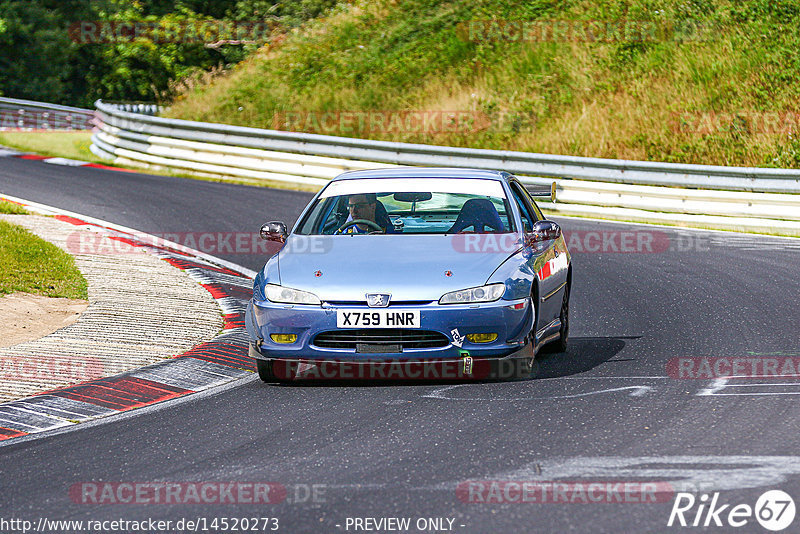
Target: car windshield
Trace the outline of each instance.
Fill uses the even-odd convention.
[[[499,181],[479,179],[433,179],[407,178],[403,179],[376,179],[344,180],[333,182],[326,187],[302,221],[296,233],[304,235],[365,234],[445,234],[472,232],[479,233],[506,233],[515,231],[515,226],[502,185]]]

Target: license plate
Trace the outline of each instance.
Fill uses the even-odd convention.
[[[382,309],[380,310],[337,310],[337,328],[420,328],[420,310],[396,310]]]

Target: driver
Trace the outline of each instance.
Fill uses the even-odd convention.
[[[348,204],[349,215],[346,222],[360,219],[370,221],[377,224],[386,232],[391,233],[393,229],[388,217],[385,213],[385,209],[381,209],[383,217],[379,217],[377,197],[375,193],[349,195]],[[345,229],[343,233],[364,233],[375,232],[375,228],[364,224],[354,224]]]

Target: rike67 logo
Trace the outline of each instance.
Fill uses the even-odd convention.
[[[737,528],[747,525],[754,519],[765,529],[772,531],[782,531],[791,525],[795,518],[796,511],[795,504],[791,496],[782,490],[771,490],[762,494],[757,500],[754,507],[745,503],[733,504],[720,502],[720,493],[716,492],[712,495],[702,494],[698,499],[693,493],[678,492],[671,511],[667,526],[695,527],[726,526]]]

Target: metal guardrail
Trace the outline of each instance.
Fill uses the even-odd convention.
[[[120,130],[153,136],[267,150],[404,165],[464,167],[487,169],[502,169],[521,175],[565,178],[629,184],[763,192],[800,193],[800,170],[786,169],[728,167],[589,158],[508,151],[475,149],[389,142],[250,128],[137,115],[120,110],[99,100],[96,106],[104,123]]]
[[[156,104],[144,103],[117,103],[107,102],[104,104],[110,105],[119,110],[131,113],[146,115],[151,116],[155,116],[162,111],[163,107]]]
[[[320,186],[343,171],[405,165],[481,168],[514,172],[526,185],[539,186],[557,182],[557,204],[552,207],[557,212],[598,216],[603,210],[617,219],[663,221],[668,213],[670,221],[681,222],[683,217],[696,225],[698,217],[715,217],[710,227],[800,233],[800,195],[787,193],[800,193],[800,170],[724,167],[628,161],[398,143],[259,129],[170,119],[131,113],[98,100],[98,130],[93,137],[92,149],[98,156],[123,162],[181,169],[199,173],[306,184]]]
[[[0,98],[0,130],[89,130],[95,127],[93,123],[95,112],[92,110],[32,101],[8,98]]]

